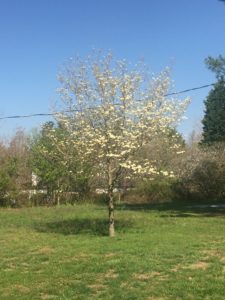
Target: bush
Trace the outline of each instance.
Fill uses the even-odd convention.
[[[124,195],[124,200],[126,202],[139,203],[160,203],[171,202],[175,198],[174,187],[175,182],[169,178],[158,178],[153,181],[149,181],[139,182],[134,189],[132,189]]]
[[[205,148],[200,147],[193,152],[188,154],[185,161],[183,163],[180,168],[182,169],[182,173],[178,182],[175,187],[177,198],[187,201],[202,201],[206,202],[219,201],[223,200],[225,196],[225,144],[216,144]]]
[[[212,201],[219,201],[224,199],[225,193],[225,169],[221,169],[221,167],[214,161],[202,161],[196,168],[193,172],[191,177],[187,179],[183,179],[176,187],[177,197],[182,198],[185,200],[195,201],[197,200],[209,202]]]

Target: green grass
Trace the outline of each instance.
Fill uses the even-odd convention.
[[[216,208],[206,209],[174,208],[170,206],[140,206],[122,207],[116,211],[116,226],[117,234],[115,238],[107,238],[107,212],[104,207],[91,205],[77,205],[68,207],[9,209],[0,209],[0,299],[86,299],[128,299],[159,299],[225,299],[225,210]]]

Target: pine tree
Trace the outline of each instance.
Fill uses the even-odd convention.
[[[209,57],[205,59],[206,66],[207,64],[208,69],[215,73],[217,80],[217,82],[209,93],[209,94],[205,101],[205,114],[202,122],[203,124],[203,137],[202,144],[210,144],[214,142],[218,142],[225,141],[225,57],[220,55],[216,58]]]
[[[210,92],[205,102],[205,115],[202,122],[203,124],[203,141],[201,142],[208,144],[215,142],[225,141],[225,81],[221,78],[215,85],[213,89]]]

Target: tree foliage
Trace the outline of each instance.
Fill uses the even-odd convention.
[[[31,154],[31,158],[30,162],[32,169],[34,173],[38,178],[38,188],[47,189],[47,196],[52,197],[54,190],[57,190],[61,188],[60,184],[60,180],[63,176],[64,170],[59,165],[58,161],[60,158],[56,155],[54,155],[54,146],[48,138],[47,132],[55,125],[51,122],[49,122],[44,124],[40,132],[35,134],[32,138],[30,142]]]
[[[209,70],[210,70],[215,73],[216,76],[218,80],[220,80],[224,78],[225,74],[225,57],[224,57],[221,55],[220,55],[216,58],[212,58],[214,57],[208,56],[205,60],[205,62]]]
[[[26,195],[20,194],[25,190],[29,188],[31,183],[31,171],[28,165],[29,157],[29,151],[27,141],[27,137],[22,129],[18,129],[15,134],[11,139],[9,143],[0,142],[0,200],[2,205],[6,205],[10,203],[18,206],[22,204],[26,199]]]
[[[185,201],[196,201],[208,202],[219,201],[224,200],[225,190],[225,144],[220,142],[216,143],[216,142],[209,146],[207,145],[202,145],[196,144],[187,149],[184,155],[179,167],[180,171],[178,184],[176,184],[176,197]]]
[[[52,122],[47,122],[42,126],[42,130],[38,133],[34,134],[30,142],[31,156],[30,164],[34,173],[38,178],[38,188],[45,189],[47,190],[47,194],[49,201],[60,203],[60,195],[66,192],[75,192],[84,194],[88,189],[88,176],[79,176],[78,168],[79,168],[78,158],[73,148],[67,147],[61,147],[62,144],[68,133],[60,127],[60,124],[56,125]]]

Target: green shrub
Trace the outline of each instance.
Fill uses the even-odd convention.
[[[139,182],[134,189],[132,189],[124,195],[124,201],[127,202],[140,203],[142,202],[153,203],[158,203],[171,202],[174,198],[175,197],[174,190],[174,180],[173,180],[169,178],[159,178],[152,181],[147,181]]]
[[[219,161],[207,159],[201,161],[195,168],[192,173],[190,177],[186,178],[182,178],[178,185],[177,183],[176,190],[177,196],[181,199],[193,201],[219,201],[224,199],[225,193],[225,169],[223,165]]]

